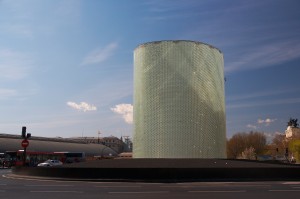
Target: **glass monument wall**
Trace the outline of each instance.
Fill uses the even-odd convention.
[[[226,136],[224,82],[223,55],[220,50],[212,46],[199,42],[179,40],[181,41],[165,41],[151,42],[139,45],[134,52],[134,121],[133,158],[226,158]]]

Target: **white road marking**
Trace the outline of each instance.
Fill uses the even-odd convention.
[[[210,190],[201,190],[199,191],[187,191],[190,193],[242,193],[247,191],[245,190],[233,190],[231,191],[221,190],[213,191],[215,190],[208,191]]]
[[[281,184],[294,185],[300,185],[300,182],[285,182]]]
[[[211,185],[209,186],[224,185],[230,185],[236,183],[234,182],[193,182],[187,183],[189,182],[184,182],[182,183],[177,183],[175,184],[182,185],[204,185],[208,186]]]
[[[81,191],[53,191],[46,190],[42,191],[29,191],[32,193],[84,193]]]
[[[122,186],[123,185],[108,186],[102,185],[104,186],[95,186],[93,187],[104,188],[139,188],[143,186],[124,186],[126,185]]]
[[[92,184],[121,184],[121,182],[91,182],[87,181],[87,183]]]
[[[166,188],[207,188],[214,187],[217,185],[211,186],[213,185],[185,185],[187,186],[183,185],[168,185],[164,186],[159,186],[163,188],[165,187]],[[231,187],[269,187],[272,185],[245,185],[241,184],[243,185],[228,185]]]
[[[169,193],[169,191],[147,191],[143,192],[107,192],[110,194],[156,194]]]
[[[164,183],[150,183],[144,182],[146,183],[141,182],[140,183],[136,183],[134,184],[146,185],[150,185],[148,184],[155,185],[159,185]]]
[[[195,186],[191,185],[185,185],[187,186],[183,185],[179,186],[181,185],[166,185],[164,186],[159,186],[162,188],[192,188],[207,187],[212,187],[210,186],[202,186],[200,185],[201,186],[193,185]]]
[[[39,179],[38,177],[34,177],[30,178],[30,176],[20,176],[16,177],[12,176],[2,175],[2,177],[9,179],[15,179],[20,180],[33,181],[48,182],[56,182],[61,183],[62,181],[61,180],[53,179]],[[77,180],[64,180],[63,182],[67,182],[71,183],[82,182],[81,180],[75,181]]]
[[[32,187],[72,187],[75,185],[25,185],[23,186]]]
[[[270,192],[300,192],[300,190],[267,190]]]

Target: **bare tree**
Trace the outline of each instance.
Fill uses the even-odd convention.
[[[246,146],[246,137],[245,133],[238,133],[234,135],[233,134],[232,138],[227,141],[227,157],[231,159],[235,159],[245,150]]]
[[[286,138],[285,134],[276,134],[272,141],[272,142],[270,146],[270,151],[269,153],[273,155],[284,155],[286,151],[286,148],[289,148],[289,142],[294,139],[286,139]]]
[[[227,157],[231,159],[235,159],[240,156],[241,156],[243,152],[247,149],[253,148],[253,149],[257,155],[262,154],[263,154],[266,146],[266,136],[261,132],[251,132],[247,133],[238,133],[232,136],[232,138],[227,141]]]
[[[256,154],[263,154],[266,146],[266,137],[264,133],[260,132],[252,132],[252,131],[248,134],[247,139],[247,146],[248,148],[253,147],[255,150]]]

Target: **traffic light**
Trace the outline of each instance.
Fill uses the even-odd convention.
[[[27,137],[27,139],[31,137],[31,133],[27,133],[26,139]]]
[[[22,136],[21,134],[22,138],[26,138],[26,127],[24,125],[22,128]]]

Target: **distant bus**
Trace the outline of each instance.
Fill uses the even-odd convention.
[[[4,153],[0,153],[0,167],[4,167],[4,160],[5,154]]]
[[[4,153],[0,153],[0,158],[4,158]]]
[[[61,160],[64,158],[62,154],[56,154],[52,152],[42,152],[30,151],[26,151],[26,165],[31,166],[35,166],[40,163],[44,162],[49,159],[54,160]],[[17,160],[16,165],[23,165],[23,160],[24,150],[18,150],[17,155]]]
[[[16,151],[6,151],[3,156],[5,156],[2,159],[3,168],[4,167],[8,167],[15,166],[16,163],[17,153]]]

